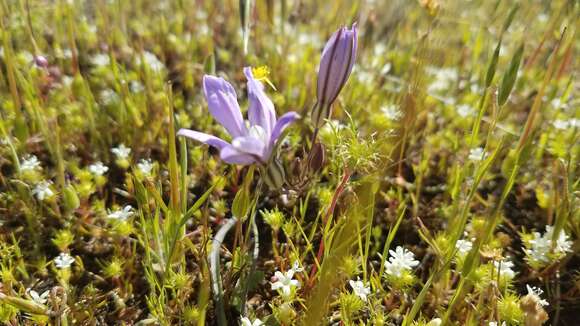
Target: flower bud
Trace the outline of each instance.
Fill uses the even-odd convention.
[[[63,195],[64,203],[64,207],[68,212],[72,212],[80,206],[80,202],[79,198],[75,189],[72,185],[68,185],[64,188]]]
[[[355,60],[357,48],[357,29],[355,22],[350,29],[343,27],[334,33],[325,45],[321,58],[318,75],[317,90],[317,103],[313,112],[313,120],[316,126],[319,127],[324,124],[324,120],[329,118],[331,113],[330,108],[348,79],[353,67]]]
[[[45,56],[39,55],[38,55],[34,57],[34,62],[37,67],[42,68],[47,68],[48,66],[48,61]]]

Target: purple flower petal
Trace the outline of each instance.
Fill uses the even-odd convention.
[[[225,146],[220,152],[220,158],[227,163],[234,164],[246,165],[251,164],[256,162],[256,159],[252,155],[240,152],[232,146]]]
[[[221,125],[225,127],[230,134],[235,137],[245,136],[247,132],[237,99],[236,93],[233,87],[226,81],[224,79],[209,75],[205,75],[203,78],[203,88],[204,94],[208,103],[209,110],[212,115]]]
[[[280,117],[276,123],[273,129],[270,140],[270,144],[273,145],[278,139],[287,126],[292,123],[301,116],[297,113],[292,111],[288,112]]]
[[[259,125],[265,130],[267,134],[270,134],[275,123],[276,119],[276,115],[274,105],[270,98],[269,99],[264,90],[264,85],[253,77],[252,71],[251,67],[244,67],[244,73],[247,79],[248,94],[249,100],[248,118],[252,126],[253,125]]]
[[[220,150],[227,146],[231,146],[229,143],[215,136],[200,132],[192,130],[186,129],[181,129],[177,132],[177,136],[184,136],[193,139],[211,146],[216,148]]]
[[[268,155],[266,145],[263,141],[252,136],[241,137],[235,138],[232,142],[232,146],[240,152],[249,154],[254,155],[260,158],[264,162],[266,162],[268,158],[266,154]]]

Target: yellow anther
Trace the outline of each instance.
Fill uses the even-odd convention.
[[[268,78],[269,74],[270,74],[270,70],[267,66],[263,65],[265,66],[261,66],[253,68],[252,67],[252,71],[253,77],[257,80],[262,81],[268,84],[272,89],[277,90],[275,86],[273,84]]]

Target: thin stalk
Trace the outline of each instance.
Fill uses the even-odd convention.
[[[315,264],[311,272],[309,279],[309,286],[311,287],[314,283],[314,279],[318,270],[317,267],[321,260],[324,252],[324,236],[326,230],[328,226],[328,222],[335,209],[338,200],[345,188],[347,183],[350,178],[351,173],[349,169],[345,168],[343,177],[334,194],[329,208],[323,218],[322,223],[322,231],[321,239],[319,244],[319,248],[316,259],[317,264]]]
[[[227,322],[224,303],[222,283],[220,272],[220,249],[225,237],[232,227],[237,223],[238,219],[234,216],[222,225],[214,237],[209,258],[212,287],[216,311],[217,322],[219,326],[226,326]]]

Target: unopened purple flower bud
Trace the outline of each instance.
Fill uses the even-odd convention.
[[[355,22],[350,29],[343,27],[336,31],[327,42],[323,50],[319,67],[317,86],[317,103],[313,113],[313,121],[317,127],[323,126],[325,119],[329,119],[331,113],[330,109],[332,104],[336,99],[341,90],[347,81],[353,67],[355,61],[357,49],[357,27]]]
[[[48,61],[45,56],[40,55],[38,55],[34,57],[34,63],[35,63],[37,67],[42,68],[47,68],[48,66]]]

